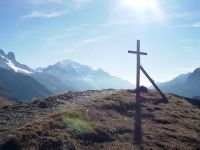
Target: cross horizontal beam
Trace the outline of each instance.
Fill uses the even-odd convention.
[[[147,55],[147,53],[145,52],[140,52],[129,50],[128,49],[128,53],[137,54],[143,55]]]

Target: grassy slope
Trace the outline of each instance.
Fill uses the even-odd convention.
[[[83,108],[71,110],[65,110],[44,118],[37,122],[30,123],[19,129],[11,135],[9,137],[7,143],[3,146],[14,146],[16,150],[18,146],[23,149],[64,149],[68,150],[75,149],[79,150],[108,149],[119,150],[144,149],[179,149],[183,150],[190,149],[200,149],[200,109],[184,99],[169,95],[168,94],[169,103],[162,103],[162,101],[157,93],[151,91],[142,94],[142,99],[141,104],[142,108],[141,113],[141,126],[142,144],[138,146],[135,142],[135,94],[129,91],[124,91],[106,98],[97,100],[91,104]]]

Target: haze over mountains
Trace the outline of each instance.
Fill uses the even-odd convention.
[[[83,65],[68,59],[63,61],[58,62],[45,68],[39,68],[34,70],[26,65],[19,63],[15,58],[15,54],[12,52],[5,54],[3,50],[0,49],[0,96],[7,97],[18,100],[29,101],[34,98],[41,98],[70,91],[98,90],[110,88],[117,89],[131,89],[135,87],[129,82],[121,79],[117,77],[113,76],[101,69],[93,69],[89,66]],[[198,98],[199,100],[200,94],[200,68],[197,68],[194,72],[186,74],[179,75],[179,76],[167,82],[159,83],[159,87],[165,92],[169,92],[175,94],[191,98]]]
[[[0,87],[2,88],[9,93],[10,97],[14,98],[14,99],[26,101],[31,99],[33,98],[37,98],[49,96],[53,94],[53,93],[48,90],[48,88],[47,88],[29,75],[26,75],[21,73],[17,73],[11,70],[1,69],[0,67]]]
[[[126,89],[135,87],[131,83],[127,81],[111,75],[101,69],[94,70],[88,66],[77,63],[71,60],[65,60],[52,65],[50,65],[46,68],[40,68],[35,70],[27,66],[16,61],[14,52],[10,52],[6,55],[3,50],[0,49],[0,87],[4,96],[8,95],[13,98],[19,100],[28,101],[34,98],[40,98],[69,91],[97,90],[100,89],[112,88],[117,89]]]
[[[113,88],[117,89],[121,89],[125,88],[125,89],[129,88],[133,88],[134,86],[127,81],[121,79],[110,75],[110,74],[106,72],[101,69],[97,69],[95,70],[86,65],[82,65],[71,60],[65,60],[52,65],[51,65],[46,68],[44,68],[40,69],[40,71],[33,74],[33,77],[43,84],[49,87],[51,91],[55,93],[60,92],[63,90],[59,91],[58,88],[61,88],[55,85],[49,86],[49,81],[44,81],[44,80],[40,78],[46,76],[44,77],[51,78],[48,80],[52,80],[52,76],[58,82],[65,83],[61,86],[64,88],[65,92],[66,90],[79,91],[91,89],[95,90],[98,89]]]
[[[192,98],[198,98],[199,100],[200,94],[200,68],[197,68],[191,73],[179,75],[179,76],[167,82],[161,83],[159,83],[159,86],[163,91],[173,93],[178,95],[187,97]]]

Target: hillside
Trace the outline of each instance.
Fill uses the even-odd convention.
[[[56,77],[52,75],[51,75],[37,72],[30,75],[32,76],[32,77],[46,87],[53,93],[56,94],[63,93],[70,90],[76,90],[72,88],[72,82],[71,84],[67,84],[62,81]]]
[[[2,143],[1,149],[56,149],[60,150],[64,149],[69,150],[82,150],[87,149],[92,150],[96,149],[107,150],[131,150],[135,149],[172,150],[178,149],[185,150],[196,150],[200,149],[200,104],[198,101],[194,101],[173,95],[166,94],[169,102],[165,104],[155,91],[148,91],[141,94],[141,109],[136,109],[135,100],[135,93],[131,90],[122,90],[118,91],[114,90],[104,90],[102,91],[90,91],[74,93],[70,92],[54,97],[50,97],[44,100],[39,100],[29,103],[18,104],[14,106],[9,106],[3,107],[0,111],[0,132],[1,136],[0,143]]]
[[[13,98],[11,93],[9,91],[5,89],[0,86],[0,97],[7,99],[14,100],[14,98]]]
[[[180,75],[177,77],[167,82],[161,83],[159,83],[159,86],[163,91],[173,93],[182,96],[191,98],[198,97],[200,96],[200,91],[199,87],[200,83],[200,68],[196,68],[192,73],[184,74]]]
[[[25,74],[15,72],[10,70],[2,69],[0,67],[0,94],[4,96],[5,96],[5,94],[18,100],[25,101],[29,101],[34,98],[42,98],[48,96],[52,94],[49,90],[37,81],[30,76]]]

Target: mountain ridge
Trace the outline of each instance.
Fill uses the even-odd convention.
[[[185,74],[182,74],[167,82],[159,83],[158,84],[159,86],[163,91],[173,93],[182,96],[191,98],[195,97],[199,97],[200,95],[200,91],[199,87],[200,83],[200,68],[196,68],[193,72]]]
[[[29,79],[30,80],[35,82],[29,82],[35,85],[30,85],[26,84],[26,88],[34,91],[38,91],[33,95],[27,97],[28,95],[23,97],[23,93],[18,90],[9,90],[12,89],[11,85],[17,89],[20,89],[22,85],[18,84],[19,88],[14,85],[17,81],[13,82],[14,83],[9,83],[5,76],[0,76],[2,81],[6,81],[7,85],[8,85],[5,90],[9,91],[12,96],[13,94],[15,98],[23,100],[28,99],[30,100],[35,97],[40,97],[41,95],[40,91],[33,87],[40,84],[40,90],[45,92],[44,96],[49,96],[53,94],[58,94],[70,91],[97,90],[111,88],[121,89],[126,88],[126,89],[134,87],[130,82],[121,79],[117,77],[113,76],[101,69],[93,69],[89,66],[78,63],[69,59],[64,60],[48,66],[44,68],[33,69],[25,65],[20,63],[16,60],[14,52],[3,53],[5,52],[0,48],[0,68],[2,68],[0,72],[5,73],[8,69],[7,73],[13,76],[13,78],[17,79],[16,77],[22,74],[20,79],[22,80],[22,77],[27,79],[27,74]],[[5,88],[5,84],[4,86],[3,88]],[[20,93],[15,92],[17,91]]]
[[[15,72],[14,71],[0,68],[0,87],[4,89],[10,93],[10,95],[18,100],[23,101],[29,101],[33,99],[34,98],[44,97],[52,95],[52,93],[45,87],[29,75]]]
[[[52,65],[50,65],[45,68],[40,68],[37,74],[44,75],[50,75],[55,77],[65,84],[66,88],[66,90],[78,91],[91,90],[96,90],[110,88],[120,89],[126,88],[126,89],[134,87],[132,84],[125,80],[123,80],[117,77],[113,76],[101,69],[93,69],[89,66],[78,63],[69,59],[67,59],[56,63]],[[42,81],[38,77],[38,81]],[[34,72],[33,75],[34,77]]]
[[[16,55],[12,52],[8,52],[8,54],[5,54],[3,50],[1,48],[0,51],[0,68],[6,69],[8,70],[12,70],[19,73],[23,73],[28,74],[34,72],[32,71],[34,70],[29,67],[16,61],[15,56]]]

